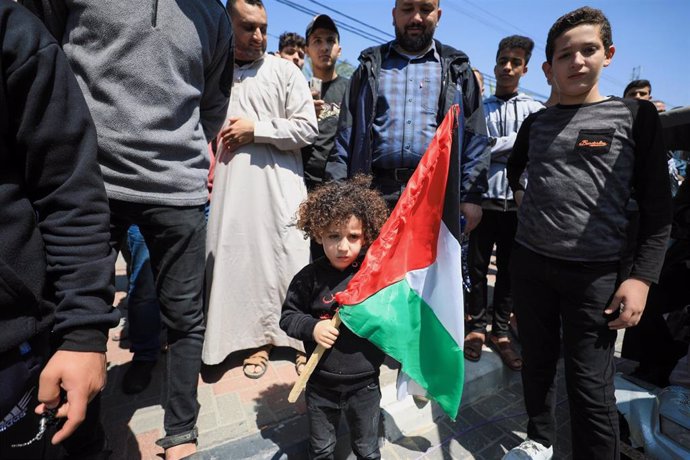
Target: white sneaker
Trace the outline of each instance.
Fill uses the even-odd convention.
[[[528,438],[523,442],[506,453],[502,458],[502,460],[551,460],[553,457],[553,446],[549,447],[548,448],[541,444]]]

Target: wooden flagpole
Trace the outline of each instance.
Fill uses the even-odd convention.
[[[299,396],[306,386],[308,380],[313,372],[326,349],[322,345],[318,345],[310,357],[302,373],[294,385],[288,397],[288,401],[291,403],[295,403]],[[337,311],[331,320],[331,325],[336,328],[339,328],[341,321],[339,314]]]

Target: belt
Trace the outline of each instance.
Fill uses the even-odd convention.
[[[375,178],[382,178],[396,181],[402,183],[407,183],[411,177],[415,170],[415,168],[403,168],[381,169],[377,169],[372,170]]]

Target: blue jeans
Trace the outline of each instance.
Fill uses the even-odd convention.
[[[132,360],[141,361],[156,361],[160,353],[160,338],[161,324],[160,311],[148,248],[144,239],[137,225],[132,225],[128,230],[127,242],[131,255],[130,268],[131,272],[129,280],[128,297],[128,319],[130,350],[134,355]]]
[[[201,365],[201,355],[205,330],[202,298],[205,260],[206,221],[204,213],[205,206],[165,206],[110,200],[111,220],[111,244],[116,250],[131,225],[136,224],[144,237],[150,252],[150,258],[162,320],[167,329],[168,351],[166,355],[166,381],[162,402],[164,409],[164,427],[167,439],[175,443],[189,442],[196,438],[196,422],[199,410],[197,395],[198,377]]]
[[[308,382],[305,393],[310,431],[308,454],[310,459],[333,459],[341,413],[344,413],[350,433],[351,448],[357,459],[380,459],[379,440],[380,403],[381,395],[378,381],[356,390],[348,392],[336,391]]]

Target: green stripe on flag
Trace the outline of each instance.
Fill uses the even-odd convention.
[[[460,344],[456,343],[429,306],[409,285],[406,280],[402,280],[381,290],[358,305],[340,308],[340,315],[343,322],[351,331],[373,343],[391,357],[401,363],[402,370],[426,390],[429,394],[452,419],[456,417],[460,403],[464,381],[464,359]]]

